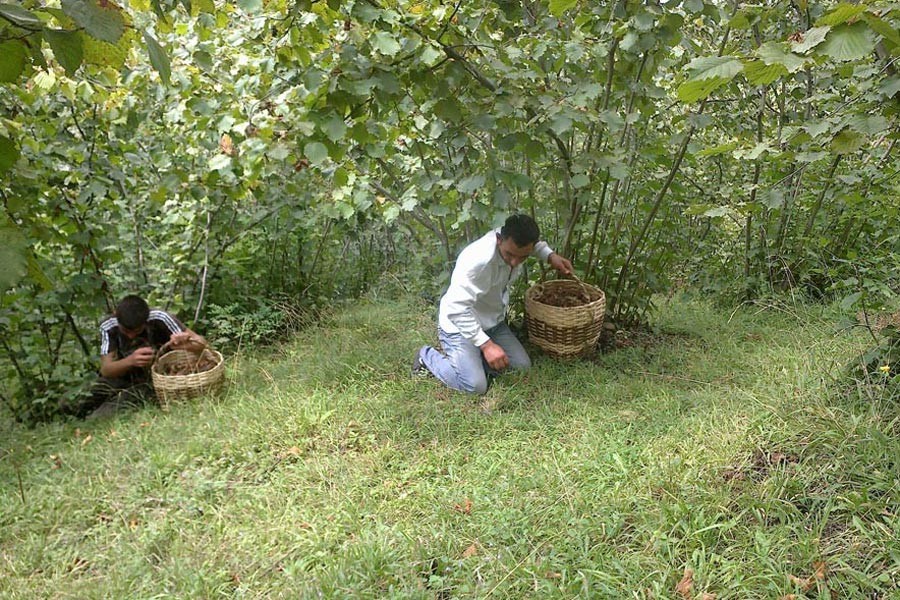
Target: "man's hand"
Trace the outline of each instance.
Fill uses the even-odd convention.
[[[505,369],[509,366],[509,359],[502,347],[491,340],[488,341],[479,348],[489,366],[496,371],[501,371]]]
[[[572,272],[572,265],[569,260],[554,253],[549,256],[548,261],[549,265],[562,275],[570,275]]]
[[[182,331],[177,333],[173,333],[170,338],[171,346],[176,347],[183,346],[195,341],[193,334],[189,331]]]
[[[137,349],[128,357],[131,367],[141,367],[141,368],[149,366],[153,360],[155,352],[152,347],[142,347]]]

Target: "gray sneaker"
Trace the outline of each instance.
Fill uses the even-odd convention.
[[[424,363],[421,358],[421,353],[422,349],[420,348],[417,352],[411,368],[411,376],[418,378],[423,378],[433,376]]]

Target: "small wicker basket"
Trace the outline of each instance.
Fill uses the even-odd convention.
[[[530,341],[549,354],[559,357],[569,357],[592,354],[596,347],[602,328],[606,304],[604,292],[598,288],[575,280],[557,279],[534,285],[526,291],[525,298],[526,325]],[[551,291],[556,294],[587,295],[594,300],[582,305],[570,307],[555,306],[538,301],[544,294]]]
[[[179,400],[193,398],[212,391],[222,383],[224,377],[225,365],[222,354],[207,347],[198,353],[182,349],[176,349],[166,352],[169,343],[162,346],[151,368],[152,381],[158,399],[162,408],[166,411],[171,403]],[[209,370],[201,372],[182,375],[171,375],[165,373],[165,368],[175,365],[177,367],[191,367],[197,364],[203,357],[215,362],[216,366]]]

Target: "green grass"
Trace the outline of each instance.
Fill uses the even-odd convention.
[[[632,335],[627,347],[589,361],[559,362],[534,354],[535,368],[525,375],[501,377],[483,399],[450,392],[432,380],[411,380],[407,371],[415,348],[434,339],[431,308],[412,301],[360,301],[272,353],[230,357],[232,383],[225,397],[178,405],[166,413],[152,406],[102,423],[75,422],[6,430],[0,472],[0,595],[13,598],[309,597],[512,598],[672,598],[686,568],[693,570],[692,599],[710,593],[722,598],[887,598],[900,596],[900,401],[888,386],[837,379],[845,362],[865,348],[865,336],[835,332],[836,315],[814,307],[771,304],[724,311],[679,296],[661,307],[654,335]]]

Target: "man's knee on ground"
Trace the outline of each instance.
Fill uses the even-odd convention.
[[[486,375],[485,377],[477,378],[470,380],[461,381],[462,390],[468,393],[479,395],[483,395],[487,392],[488,386],[488,381]]]
[[[532,361],[528,355],[523,355],[510,360],[510,369],[513,370],[522,371],[530,369],[532,365]]]

